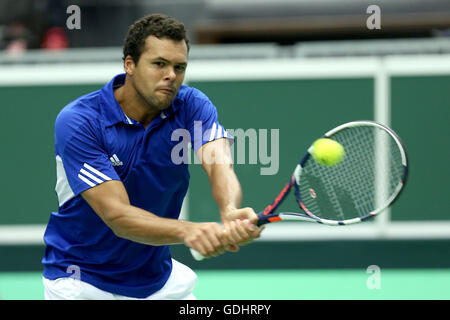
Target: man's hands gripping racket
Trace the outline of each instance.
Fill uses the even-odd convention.
[[[334,165],[327,165],[327,161],[320,161],[317,156],[313,157],[317,144],[311,145],[295,169],[291,177],[274,201],[258,214],[257,227],[272,222],[287,220],[294,220],[319,223],[333,226],[360,223],[380,213],[394,202],[400,194],[407,180],[408,166],[407,154],[400,139],[392,129],[372,121],[354,121],[339,126],[327,132],[322,138],[332,140],[342,146],[343,150],[342,159],[335,159]],[[284,200],[292,189],[301,212],[274,212]],[[191,253],[196,260],[203,260],[201,254],[191,248]]]

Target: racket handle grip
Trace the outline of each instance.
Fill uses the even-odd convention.
[[[204,259],[204,255],[203,257],[199,252],[194,249],[190,248],[190,251],[193,258],[197,261],[201,261]]]
[[[258,215],[258,220],[256,224],[258,227],[262,225],[270,222],[268,219],[277,215],[275,214],[264,215],[264,212],[260,212]],[[190,251],[192,256],[196,261],[200,261],[204,260],[204,256],[202,256],[199,252],[194,249],[190,248]]]

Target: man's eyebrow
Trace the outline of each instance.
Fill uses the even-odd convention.
[[[165,58],[161,57],[156,57],[151,59],[152,61],[161,60],[165,62],[171,63],[171,61]],[[176,64],[187,65],[187,62],[180,62]]]

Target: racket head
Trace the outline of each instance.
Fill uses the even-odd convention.
[[[399,137],[392,129],[373,121],[353,121],[339,126],[325,133],[322,138],[332,139],[340,143],[345,151],[344,159],[335,166],[325,166],[316,162],[311,155],[315,147],[311,146],[294,171],[295,189],[295,194],[298,203],[304,213],[314,221],[331,225],[345,225],[358,223],[377,215],[393,203],[398,197],[406,184],[408,173],[408,160],[406,151],[403,143]],[[279,216],[283,219],[292,220],[296,217],[291,213]]]

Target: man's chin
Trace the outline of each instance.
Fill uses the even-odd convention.
[[[173,101],[173,98],[170,98],[169,100],[168,96],[166,99],[160,99],[156,105],[155,106],[158,110],[162,111],[168,109],[171,105]]]
[[[156,101],[148,102],[148,104],[151,108],[152,109],[156,110],[163,111],[167,109],[171,106],[172,102],[172,100],[169,101],[171,102],[163,101]]]

